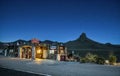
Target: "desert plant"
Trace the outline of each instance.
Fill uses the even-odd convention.
[[[85,57],[86,61],[92,63],[96,62],[96,57],[98,56],[90,53],[87,53]]]
[[[113,55],[110,55],[109,57],[109,61],[111,65],[114,65],[116,63],[117,59],[117,57]]]
[[[96,63],[99,64],[104,64],[105,63],[105,59],[102,57],[97,57],[96,59]]]
[[[87,62],[86,58],[82,57],[81,59],[80,57],[80,62],[82,63],[86,63]]]

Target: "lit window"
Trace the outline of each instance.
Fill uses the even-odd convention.
[[[50,50],[50,54],[54,54],[54,50]]]

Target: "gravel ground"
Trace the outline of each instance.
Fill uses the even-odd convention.
[[[52,76],[120,76],[120,66],[103,65],[91,64],[83,64],[76,62],[63,62],[52,60],[42,59],[36,60],[22,59],[16,58],[6,57],[0,56],[0,64],[3,68],[4,67],[17,70],[27,72],[38,74],[49,76],[51,75]]]

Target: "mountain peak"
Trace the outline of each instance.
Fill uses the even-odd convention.
[[[82,33],[80,36],[80,38],[83,38],[81,39],[86,38],[87,38],[86,35],[86,33]]]
[[[83,41],[87,39],[86,33],[82,33],[78,39],[77,40]]]

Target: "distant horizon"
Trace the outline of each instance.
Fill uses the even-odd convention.
[[[49,40],[61,42],[65,42],[74,40],[80,36],[82,32],[85,32],[87,35],[87,37],[98,42],[103,43],[120,44],[120,0],[73,0],[0,0],[0,6],[1,4],[0,11],[0,40],[4,42],[9,42],[20,39],[29,40],[33,38],[36,38],[42,40]]]

